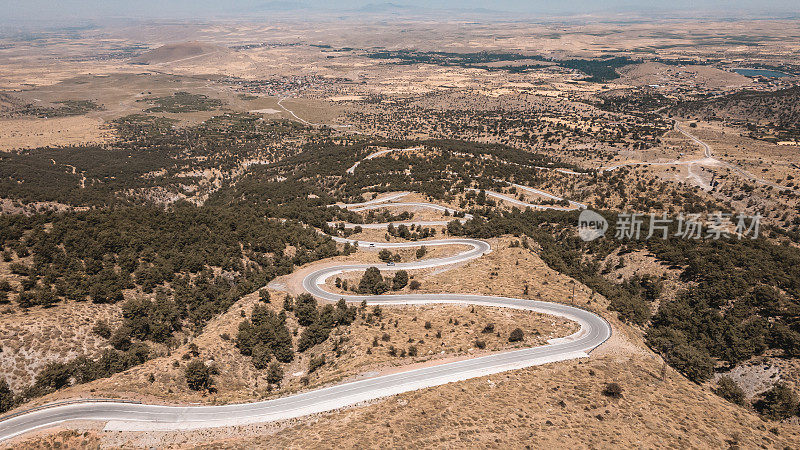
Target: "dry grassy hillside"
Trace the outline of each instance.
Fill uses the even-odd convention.
[[[800,97],[800,87],[791,88],[772,92],[744,91],[718,98],[685,103],[675,109],[675,113],[708,119],[712,118],[758,124],[763,123],[771,123],[786,128],[798,127],[800,123],[800,105],[798,101]]]
[[[800,374],[797,279],[800,256],[787,250],[800,245],[800,158],[799,55],[798,20],[723,20],[621,21],[595,17],[581,24],[516,20],[468,22],[435,14],[423,20],[362,20],[345,11],[332,21],[326,12],[284,22],[281,15],[258,21],[149,22],[8,33],[0,42],[0,218],[0,250],[31,253],[0,263],[0,279],[14,287],[0,289],[0,374],[21,395],[48,362],[65,362],[69,382],[16,397],[15,410],[65,399],[108,397],[177,405],[247,402],[275,398],[339,383],[526,346],[537,346],[575,331],[578,325],[555,317],[502,309],[447,305],[347,309],[343,306],[305,322],[297,306],[304,276],[322,267],[360,262],[387,267],[373,248],[347,255],[314,234],[327,221],[353,221],[354,216],[326,207],[399,191],[420,191],[397,201],[437,201],[481,218],[463,227],[436,227],[435,240],[452,236],[487,237],[493,251],[470,262],[415,271],[395,293],[492,295],[573,304],[605,317],[614,336],[585,359],[554,363],[441,386],[289,421],[223,429],[154,433],[104,433],[102,422],[69,423],[18,438],[7,448],[273,448],[431,447],[486,448],[797,448],[800,436],[797,401],[783,422],[761,419],[752,403],[779,381],[798,393]],[[787,246],[735,245],[721,250],[702,242],[665,248],[643,243],[572,242],[573,216],[543,213],[544,221],[516,213],[509,202],[480,199],[467,189],[489,189],[539,204],[552,200],[502,186],[501,179],[535,187],[598,210],[671,214],[719,210],[762,214],[764,231]],[[152,308],[47,299],[59,281],[95,287],[98,300],[123,288],[99,276],[100,267],[136,281],[123,295],[152,298],[150,287],[168,287],[170,300]],[[115,342],[92,329],[99,319],[149,345],[149,356],[109,371],[76,356],[98,357]],[[194,391],[187,385],[187,366],[201,363],[213,369],[214,388]],[[436,246],[420,257],[413,248],[391,251],[400,263],[464,252],[465,246]],[[730,376],[744,392],[744,408],[713,394],[721,376]],[[352,293],[364,272],[349,272],[327,280],[330,291]],[[424,150],[391,153],[362,163],[352,175],[343,172],[370,149],[419,147]],[[793,76],[759,79],[734,73],[730,67],[771,67]],[[426,221],[455,218],[417,207],[387,209]],[[402,242],[384,229],[366,229],[350,238],[382,242]],[[644,341],[679,369],[704,369],[696,384],[669,367]],[[298,351],[316,325],[324,328],[309,349]],[[694,308],[703,295],[716,301],[713,308]],[[673,127],[676,123],[710,147],[701,146]],[[603,393],[611,382],[621,385],[621,397]],[[263,302],[257,290],[267,282],[271,302]],[[69,259],[69,266],[48,251],[57,246]],[[516,327],[524,331],[523,342],[508,342]],[[363,212],[367,223],[395,221]],[[21,261],[31,268],[12,272],[8,263]],[[16,234],[13,213],[27,221]],[[661,341],[646,333],[654,327],[665,333]]]
[[[164,45],[144,53],[130,60],[131,63],[140,64],[157,64],[173,62],[186,59],[214,53],[228,53],[232,51],[222,46],[215,45],[193,41],[189,42]]]
[[[340,382],[349,379],[374,376],[401,367],[441,362],[453,357],[462,358],[521,345],[508,343],[509,332],[518,327],[524,330],[527,336],[522,345],[530,346],[543,345],[549,339],[567,335],[574,331],[574,325],[563,320],[520,312],[497,312],[490,308],[450,306],[410,307],[383,307],[383,317],[370,324],[359,318],[352,326],[337,329],[328,341],[296,355],[295,361],[283,367],[285,378],[279,385],[270,385],[266,380],[267,370],[255,370],[250,357],[241,355],[234,343],[241,312],[250,310],[257,299],[253,296],[241,301],[229,312],[207,326],[205,332],[190,342],[198,346],[199,357],[220,369],[215,377],[216,392],[209,394],[190,390],[186,384],[183,370],[188,360],[183,357],[192,351],[186,344],[168,356],[158,358],[122,373],[90,383],[69,388],[38,400],[37,405],[59,399],[85,396],[119,398],[174,403],[201,402],[215,404],[263,399]],[[310,375],[309,362],[312,356],[326,356],[326,364]],[[481,333],[488,323],[494,325],[493,333]],[[417,353],[414,357],[408,354],[410,347],[415,347]],[[476,340],[482,341],[484,349],[476,348]],[[290,329],[296,328],[298,324],[292,323]],[[392,348],[397,349],[395,354],[389,353]]]
[[[94,334],[92,330],[98,320],[103,320],[115,327],[121,320],[120,306],[116,305],[100,305],[87,302],[70,302],[50,308],[35,307],[27,311],[18,310],[0,315],[0,371],[13,390],[18,392],[32,384],[36,375],[48,362],[68,360],[80,355],[88,355],[95,357],[108,346],[106,340]]]
[[[359,311],[358,317],[352,325],[335,329],[327,341],[295,356],[295,361],[283,366],[285,377],[279,386],[266,383],[267,370],[256,370],[249,356],[243,356],[235,346],[238,325],[259,301],[256,293],[242,298],[226,312],[208,324],[202,333],[169,354],[108,378],[68,388],[36,400],[36,404],[67,398],[86,396],[124,398],[173,403],[200,402],[216,404],[273,397],[358,377],[372,376],[400,367],[432,363],[520,346],[544,345],[548,339],[569,335],[576,330],[574,323],[558,318],[525,312],[453,305],[436,305],[417,307],[382,307],[381,317],[371,320],[365,316],[375,315],[372,307]],[[517,295],[522,294],[505,276],[499,279],[489,273],[497,266],[513,259],[521,261],[508,276],[550,277],[551,282],[531,286],[530,298],[563,299],[569,287],[555,278],[554,274],[533,254],[521,255],[520,249],[507,247],[507,242],[489,255],[487,261],[480,260],[431,275],[430,288],[440,282],[433,280],[443,277],[457,284],[462,279],[487,279],[486,288],[496,294]],[[184,368],[190,358],[190,343],[198,346],[199,358],[219,368],[219,374],[215,376],[217,391],[211,395],[189,390],[184,379]],[[306,273],[319,265],[313,264],[271,284],[280,289],[290,289],[293,293]],[[441,292],[478,292],[483,290],[469,283],[434,288]],[[348,257],[337,257],[341,261],[378,260],[375,252],[360,252]],[[281,311],[285,293],[272,289],[270,308]],[[326,356],[326,364],[312,374],[308,373],[311,357]],[[523,343],[509,343],[508,337],[513,328],[521,328],[525,335]],[[289,313],[287,323],[289,330],[301,329],[293,315]],[[583,302],[588,300],[586,290],[578,286],[576,297]],[[451,248],[441,248],[429,255],[448,254]],[[493,332],[483,332],[488,324],[493,324]],[[412,345],[416,350],[416,356],[409,355]]]
[[[563,362],[496,375],[400,395],[368,405],[283,423],[222,430],[182,433],[116,434],[103,437],[105,445],[132,447],[149,446],[220,448],[251,448],[266,445],[283,448],[487,447],[513,447],[523,445],[538,448],[793,448],[800,438],[800,429],[795,425],[764,422],[755,415],[720,398],[670,371],[663,381],[661,377],[661,365],[649,356],[622,351],[595,356],[589,360]],[[617,382],[623,390],[621,399],[608,397],[602,393],[609,382]],[[32,441],[31,445],[41,445],[42,441]]]
[[[617,71],[623,76],[622,82],[639,86],[650,85],[678,85],[686,83],[695,83],[700,87],[712,89],[725,89],[736,88],[751,85],[752,80],[742,75],[709,66],[695,65],[669,65],[658,62],[646,62],[646,63],[627,66]]]

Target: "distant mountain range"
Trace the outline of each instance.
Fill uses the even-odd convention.
[[[415,8],[407,5],[398,4],[389,2],[383,3],[370,3],[354,10],[360,12],[377,13],[381,13],[399,11],[407,11],[411,10]],[[419,9],[418,7],[415,9]]]
[[[438,12],[468,12],[484,14],[496,14],[502,11],[485,8],[452,8],[424,7],[413,5],[390,2],[369,3],[362,6],[335,8],[331,5],[323,6],[318,6],[302,1],[281,1],[279,0],[260,3],[249,9],[252,12],[286,12],[307,10],[320,12],[334,9],[339,12],[346,13],[389,14],[412,14],[410,15]]]
[[[262,3],[250,9],[254,12],[265,11],[283,12],[286,11],[295,11],[312,8],[311,6],[303,2],[291,1],[286,1],[276,0]]]
[[[659,0],[610,0],[603,2],[592,0],[575,0],[568,2],[504,0],[496,0],[488,8],[476,0],[442,0],[437,2],[426,0],[403,0],[399,3],[391,2],[370,2],[366,0],[226,0],[140,0],[133,2],[126,0],[105,0],[101,2],[88,2],[84,0],[28,0],[15,3],[0,16],[0,24],[18,24],[48,22],[79,23],[83,21],[154,19],[213,19],[257,17],[265,15],[295,16],[303,19],[368,15],[402,16],[412,18],[463,19],[498,18],[521,20],[538,18],[594,15],[654,20],[660,17],[709,18],[758,18],[778,17],[784,19],[799,17],[796,0],[674,0],[666,3]]]

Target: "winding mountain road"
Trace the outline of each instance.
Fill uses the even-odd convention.
[[[633,161],[620,163],[615,165],[600,169],[602,171],[612,171],[623,167],[639,165],[652,166],[687,166],[688,174],[687,178],[692,180],[697,186],[706,191],[712,190],[712,186],[698,174],[695,170],[697,166],[714,167],[723,167],[728,169],[751,181],[781,190],[792,190],[791,188],[763,179],[740,167],[738,165],[721,160],[713,155],[713,150],[711,146],[694,135],[677,123],[675,129],[703,149],[704,154],[702,158],[691,159],[687,160],[675,160],[659,162],[653,162]]]
[[[306,276],[302,283],[305,290],[321,300],[336,301],[342,298],[349,302],[365,302],[375,305],[467,304],[529,311],[562,317],[580,324],[579,330],[570,336],[551,340],[548,345],[500,352],[484,356],[365,379],[267,401],[219,406],[177,406],[153,405],[116,401],[84,401],[47,407],[0,418],[0,441],[37,429],[71,421],[106,421],[105,430],[134,431],[169,431],[233,426],[282,420],[333,410],[392,395],[546,363],[584,357],[611,336],[611,327],[603,318],[591,312],[563,304],[504,297],[449,293],[433,294],[401,294],[372,296],[344,295],[326,290],[325,280],[340,273],[365,270],[375,264],[343,264],[314,271]],[[398,248],[453,245],[466,246],[470,248],[456,255],[377,267],[382,271],[415,270],[459,263],[479,258],[492,251],[490,244],[482,240],[455,238],[402,243],[359,242],[361,249]],[[406,193],[394,195],[348,207],[366,209],[403,197]],[[413,203],[414,206],[424,206],[439,210],[448,209],[434,204]],[[337,242],[357,242],[335,236]]]

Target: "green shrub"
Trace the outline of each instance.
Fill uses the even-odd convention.
[[[769,390],[762,394],[760,399],[753,403],[755,410],[763,417],[770,420],[783,420],[798,414],[798,398],[797,394],[793,392],[789,386],[783,383],[778,383]]]
[[[245,320],[240,322],[236,339],[236,345],[242,354],[248,356],[253,356],[259,360],[259,365],[265,367],[269,360],[263,361],[267,354],[274,356],[279,362],[291,362],[294,358],[294,352],[292,340],[292,336],[285,323],[285,312],[276,315],[269,307],[262,304],[256,304],[253,308],[251,315],[252,320]]]
[[[379,295],[387,292],[389,288],[382,276],[379,269],[375,267],[371,267],[366,270],[359,283],[358,289],[358,293],[363,294]]]
[[[407,285],[409,281],[409,277],[407,272],[403,270],[399,270],[395,275],[392,281],[392,290],[399,290],[403,288]]]
[[[393,255],[390,251],[386,249],[382,249],[379,253],[378,255],[380,260],[385,262],[389,262],[393,260]]]
[[[109,344],[114,348],[121,351],[126,351],[131,347],[132,343],[131,336],[131,329],[125,326],[121,326],[112,333],[109,339]]]
[[[602,392],[605,396],[613,398],[621,398],[623,390],[619,384],[614,382],[612,382],[607,384],[604,388]]]
[[[316,299],[311,294],[301,294],[295,303],[294,312],[299,324],[302,326],[308,326],[315,322],[318,318],[317,303]]]
[[[322,324],[317,322],[310,325],[303,330],[298,341],[297,346],[298,352],[303,352],[315,346],[324,342],[328,339],[331,330]]]
[[[188,387],[192,390],[198,391],[201,390],[211,390],[213,386],[212,370],[202,361],[198,359],[194,359],[186,365],[184,372],[185,377]]]
[[[44,388],[48,391],[54,391],[66,386],[67,386],[72,375],[70,368],[67,364],[59,362],[50,362],[38,373],[35,379],[35,385],[40,388]]]
[[[289,295],[287,295],[284,300],[283,307],[284,310],[289,312],[293,311],[294,307],[293,298]]]
[[[106,321],[102,320],[98,320],[93,328],[93,333],[103,338],[108,339],[111,335],[112,331],[110,327]]]
[[[733,403],[741,406],[745,404],[746,400],[745,393],[737,384],[733,379],[727,376],[721,376],[717,382],[717,387],[713,391],[714,393],[727,400]]]
[[[308,367],[308,373],[310,374],[314,372],[321,367],[325,365],[326,361],[325,359],[325,355],[319,355],[310,359]]]
[[[675,347],[669,354],[667,359],[670,364],[685,375],[691,380],[699,383],[710,379],[713,374],[715,364],[712,358],[706,352],[688,344],[682,344]]]
[[[1,414],[12,409],[15,404],[14,395],[5,379],[0,377],[0,414]]]
[[[253,348],[252,355],[252,362],[254,366],[257,370],[262,370],[267,368],[269,364],[272,359],[272,354],[268,346],[264,345],[258,345]]]

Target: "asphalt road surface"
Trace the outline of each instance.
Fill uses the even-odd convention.
[[[343,296],[347,301],[386,305],[450,303],[479,305],[526,310],[563,317],[577,322],[581,329],[569,337],[553,340],[549,345],[505,352],[352,382],[269,401],[221,406],[192,406],[184,407],[113,402],[89,402],[50,407],[0,421],[0,441],[37,428],[54,425],[65,421],[86,420],[107,421],[106,429],[138,431],[159,430],[178,430],[230,426],[281,420],[332,410],[370,400],[410,391],[545,363],[582,357],[610,337],[611,329],[606,321],[593,313],[566,305],[513,298],[455,294],[413,294],[415,295]],[[477,258],[492,250],[486,241],[467,239],[445,239],[441,240],[399,244],[359,242],[362,248],[392,248],[424,245],[429,246],[461,244],[472,248],[453,256],[378,267],[382,270],[410,270],[451,264]],[[332,301],[338,300],[342,295],[329,292],[323,286],[325,279],[343,272],[365,270],[369,264],[339,266],[318,270],[308,275],[303,282],[304,288],[317,297]]]
[[[499,353],[356,381],[267,401],[219,406],[171,406],[112,401],[88,401],[52,406],[7,417],[0,421],[0,441],[37,429],[69,421],[105,421],[107,430],[147,431],[162,430],[180,430],[232,426],[289,419],[332,410],[392,395],[546,363],[584,357],[611,336],[611,327],[603,318],[591,312],[563,304],[502,297],[444,293],[440,294],[410,294],[373,296],[343,295],[327,291],[324,285],[326,278],[350,271],[362,271],[374,264],[353,264],[325,268],[313,272],[303,279],[303,288],[318,298],[333,301],[343,298],[349,302],[366,302],[373,305],[469,304],[531,311],[558,316],[574,321],[580,325],[579,331],[567,337],[551,340],[548,345]],[[486,241],[471,239],[440,239],[405,243],[359,242],[360,249],[372,249],[452,245],[463,245],[470,248],[456,255],[412,262],[376,266],[383,271],[411,270],[442,266],[469,261],[489,253],[492,247]],[[362,208],[403,197],[399,194],[349,207]],[[356,242],[336,237],[337,242]],[[443,208],[433,204],[434,210]]]

